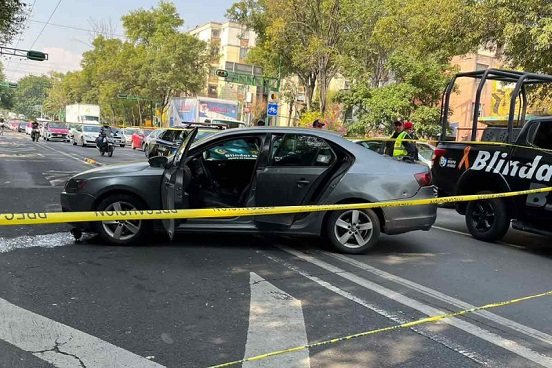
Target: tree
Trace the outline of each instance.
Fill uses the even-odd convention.
[[[299,0],[243,0],[236,3],[228,10],[227,15],[230,19],[241,23],[258,33],[258,45],[252,52],[249,61],[260,65],[274,76],[274,71],[278,70],[278,76],[297,75],[305,88],[307,109],[311,109],[314,90],[317,85],[319,89],[319,105],[321,113],[325,111],[328,85],[336,72],[338,49],[341,41],[343,20],[341,16],[341,0],[313,0],[306,2]]]
[[[0,108],[9,109],[13,108],[13,90],[6,86],[0,86]],[[3,66],[1,62],[0,63],[0,82],[3,82],[5,80],[5,76],[3,72]]]
[[[25,4],[19,0],[0,0],[0,44],[8,44],[13,39],[15,35],[19,33],[23,27],[26,18],[25,9]]]
[[[28,118],[32,118],[39,117],[42,110],[42,106],[48,94],[49,89],[51,88],[52,82],[48,76],[44,75],[40,76],[28,75],[19,80],[18,85],[14,93],[14,111],[24,115]]]
[[[483,40],[488,42],[490,46],[495,47],[501,52],[510,66],[534,72],[552,74],[552,2],[548,0],[481,0],[480,7],[481,29],[483,33]]]

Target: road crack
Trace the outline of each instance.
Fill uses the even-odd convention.
[[[59,342],[59,338],[56,339],[55,344],[52,348],[47,349],[38,351],[31,351],[31,353],[36,354],[42,354],[50,352],[67,356],[69,356],[76,359],[79,363],[82,368],[87,368],[83,361],[76,355],[60,350],[61,347],[71,341],[72,337],[70,337],[67,341],[61,342]]]

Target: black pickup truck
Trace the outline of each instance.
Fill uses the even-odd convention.
[[[438,189],[440,195],[455,195],[504,192],[523,190],[550,186],[552,175],[552,116],[548,116],[526,119],[526,111],[528,104],[528,89],[548,83],[552,83],[552,76],[495,69],[457,74],[449,83],[443,95],[441,118],[442,128],[441,139],[434,153],[432,171],[434,182]],[[547,192],[532,195],[518,196],[509,198],[456,203],[456,210],[465,216],[468,229],[475,238],[486,241],[498,241],[509,231],[510,222],[515,229],[546,235],[552,235],[552,194]],[[515,84],[511,96],[508,124],[504,126],[490,126],[480,129],[478,108],[474,108],[471,140],[466,142],[445,140],[448,124],[450,96],[453,92],[455,83],[460,78],[478,78],[476,97],[474,106],[480,106],[482,92],[486,81],[492,80]]]

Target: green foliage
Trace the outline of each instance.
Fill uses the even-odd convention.
[[[481,0],[480,5],[481,28],[484,32],[483,39],[502,52],[504,56],[511,66],[534,72],[552,74],[552,2],[548,0]]]
[[[18,81],[18,86],[15,90],[14,95],[14,104],[13,108],[15,112],[22,114],[29,118],[40,117],[41,108],[48,94],[48,92],[52,85],[51,79],[47,76],[40,76],[28,75]]]
[[[6,86],[0,86],[0,108],[7,109],[11,109],[13,106],[13,100],[14,90]],[[5,76],[3,72],[3,66],[1,62],[0,63],[0,82],[6,81],[5,80]]]
[[[415,130],[419,138],[430,138],[437,137],[441,131],[441,127],[439,122],[440,116],[440,107],[418,106],[414,112],[410,115],[409,120],[413,121],[415,125]]]
[[[19,0],[0,0],[0,45],[7,45],[14,37],[17,34],[22,30],[26,17],[25,4]]]

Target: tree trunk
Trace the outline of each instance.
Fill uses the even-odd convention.
[[[320,112],[323,116],[326,110],[326,104],[328,81],[325,67],[321,66],[320,68],[318,80],[319,92],[319,108]]]
[[[303,81],[305,88],[305,99],[307,111],[311,111],[313,95],[314,95],[314,91],[316,84],[317,77],[315,73],[309,73],[303,80]]]
[[[293,114],[294,103],[293,101],[289,101],[289,112],[287,126],[290,127],[291,125],[292,114]]]

